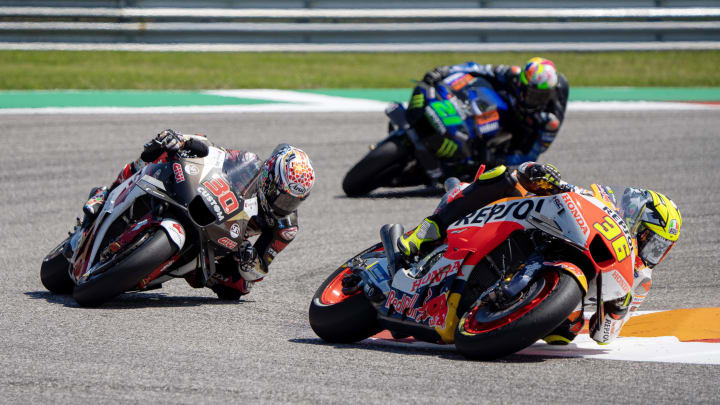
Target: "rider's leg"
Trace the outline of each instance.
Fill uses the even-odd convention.
[[[408,256],[414,255],[420,250],[422,243],[442,239],[445,235],[445,231],[449,225],[458,220],[472,211],[482,207],[499,198],[516,194],[516,182],[505,166],[498,166],[482,175],[462,191],[458,197],[432,215],[423,220],[410,235],[401,237],[398,241],[398,246],[401,252]]]

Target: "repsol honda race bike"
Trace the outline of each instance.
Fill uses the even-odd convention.
[[[480,164],[492,162],[496,156],[505,156],[510,145],[511,134],[502,130],[500,123],[500,114],[508,110],[508,106],[487,80],[467,74],[458,73],[448,77],[428,90],[424,115],[429,118],[438,133],[446,132],[448,137],[470,146],[470,155],[467,161],[458,161],[451,158],[457,149],[457,144],[451,142],[443,145],[435,153],[427,149],[427,138],[421,139],[416,130],[408,123],[405,107],[398,103],[390,103],[386,108],[385,112],[389,119],[389,136],[371,147],[370,152],[351,168],[345,176],[342,184],[344,192],[351,197],[364,195],[379,187],[405,187],[430,184],[439,176],[434,171],[441,170],[440,181],[454,176],[464,181],[470,181]],[[441,165],[437,169],[438,158]]]
[[[604,319],[603,302],[626,296],[632,287],[634,257],[633,240],[625,223],[597,188],[593,187],[593,196],[570,191],[550,196],[525,196],[500,199],[465,216],[447,228],[447,237],[413,263],[406,263],[397,248],[396,241],[403,231],[400,225],[385,225],[381,230],[381,241],[347,261],[329,276],[316,291],[309,309],[310,325],[317,335],[328,342],[357,342],[388,328],[396,338],[411,336],[419,340],[437,343],[454,343],[458,352],[471,359],[494,359],[517,352],[549,334],[585,302],[596,302],[598,319]],[[450,178],[446,183],[447,191],[438,208],[453,200],[466,184]]]
[[[159,288],[163,282],[186,275],[195,269],[202,273],[202,286],[216,273],[215,258],[218,253],[227,254],[238,249],[245,236],[248,219],[257,214],[257,203],[253,188],[259,167],[252,162],[228,172],[229,167],[239,163],[226,157],[226,152],[219,148],[207,145],[191,136],[177,155],[165,163],[149,164],[111,191],[95,220],[87,227],[76,226],[76,232],[61,243],[44,258],[41,268],[41,282],[52,293],[71,294],[81,306],[97,306],[126,291],[142,291]],[[213,289],[221,299],[238,299],[241,292],[216,284]]]

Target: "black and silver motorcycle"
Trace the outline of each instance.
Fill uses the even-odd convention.
[[[204,286],[216,272],[216,258],[238,250],[246,237],[246,228],[251,217],[257,214],[258,204],[255,194],[256,180],[262,163],[256,159],[239,163],[222,149],[207,144],[204,138],[189,136],[182,149],[165,163],[149,164],[111,191],[93,222],[84,226],[76,226],[76,231],[54,249],[44,258],[41,268],[41,282],[51,293],[71,294],[81,306],[97,306],[126,291],[143,291],[158,288],[166,281],[187,276],[194,271],[199,274],[198,287]],[[211,287],[221,299],[239,299],[241,292],[216,283]]]

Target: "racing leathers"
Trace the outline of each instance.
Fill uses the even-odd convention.
[[[230,297],[234,294],[223,294],[222,289],[229,288],[237,291],[242,295],[247,294],[254,283],[261,280],[267,275],[269,266],[278,253],[293,241],[298,229],[297,210],[283,217],[277,217],[271,212],[267,212],[258,203],[258,214],[250,218],[245,233],[245,241],[241,244],[238,252],[223,255],[222,250],[216,253],[216,272],[207,283],[203,283],[202,271],[197,269],[187,274],[184,279],[194,288],[210,287],[221,298]],[[211,145],[204,135],[185,135],[166,129],[145,145],[140,158],[127,164],[109,188],[94,188],[90,199],[84,208],[86,214],[96,214],[108,193],[150,163],[162,163],[172,159],[184,143],[190,140]],[[238,150],[227,149],[212,145],[225,151],[227,160],[234,161],[234,167],[246,169],[241,171],[246,176],[241,180],[253,183],[246,187],[248,196],[261,192],[257,180],[263,163],[255,153]],[[254,244],[247,239],[257,237]]]
[[[450,203],[443,205],[432,215],[424,219],[413,232],[398,239],[398,249],[407,256],[414,256],[418,254],[423,243],[443,240],[450,225],[476,210],[500,198],[519,196],[530,194],[541,195],[550,195],[570,191],[603,198],[617,208],[613,192],[609,187],[593,184],[590,191],[574,186],[562,181],[557,170],[552,165],[527,162],[520,165],[516,171],[510,171],[502,165],[482,174],[473,182],[462,190]],[[590,333],[592,338],[601,344],[608,344],[618,336],[623,324],[629,319],[630,313],[636,310],[646,297],[651,286],[652,270],[636,255],[634,266],[634,281],[631,291],[625,296],[616,300],[604,302],[604,318],[599,321],[595,315],[590,319]],[[584,325],[582,301],[574,312],[559,326],[543,339],[552,344],[566,344],[575,338]],[[589,295],[594,294],[595,288],[589,288]]]
[[[487,80],[507,105],[508,111],[498,111],[501,131],[512,134],[508,153],[503,156],[494,156],[492,162],[484,162],[492,166],[499,164],[514,166],[526,161],[535,161],[541,153],[546,151],[557,135],[564,118],[569,92],[569,83],[563,74],[557,73],[558,81],[549,100],[546,105],[531,109],[526,108],[519,99],[521,83],[520,76],[522,69],[518,66],[496,65],[482,65],[472,62],[462,64],[438,67],[426,74],[423,80],[414,89],[406,113],[408,121],[416,130],[429,149],[435,151],[436,156],[455,161],[466,161],[471,157],[473,148],[468,137],[452,136],[433,119],[427,101],[430,92],[434,92],[434,86],[440,82],[452,89],[460,89],[467,81],[467,75]]]

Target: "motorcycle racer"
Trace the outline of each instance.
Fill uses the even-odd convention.
[[[604,319],[598,319],[594,314],[590,321],[590,332],[593,339],[602,344],[610,343],[619,334],[621,327],[646,298],[651,285],[653,268],[663,260],[678,240],[682,219],[676,204],[664,195],[651,190],[626,188],[619,201],[610,187],[593,184],[590,191],[563,182],[557,169],[551,165],[525,162],[512,172],[502,165],[482,174],[453,200],[422,221],[410,234],[401,236],[397,242],[398,248],[408,259],[415,256],[423,249],[423,244],[443,240],[447,227],[471,212],[502,197],[519,196],[526,192],[538,195],[550,195],[570,191],[592,196],[596,194],[614,207],[634,237],[635,256],[633,285],[626,297],[604,303]],[[543,339],[550,344],[566,344],[573,340],[582,328],[584,322],[582,304],[569,318]]]
[[[503,130],[512,134],[510,153],[505,156],[495,156],[495,161],[490,165],[501,164],[515,166],[526,161],[535,161],[541,153],[546,151],[555,138],[563,121],[569,93],[569,84],[564,75],[556,71],[554,64],[551,60],[535,57],[527,61],[524,67],[501,65],[480,65],[474,62],[468,62],[451,66],[440,66],[426,73],[412,93],[407,112],[408,121],[418,132],[421,138],[426,137],[427,147],[434,151],[436,156],[459,161],[467,160],[471,153],[470,140],[450,136],[445,129],[437,126],[431,116],[432,112],[426,109],[429,92],[434,91],[434,86],[441,82],[448,87],[455,89],[467,81],[467,74],[487,80],[508,106],[507,112],[502,111],[500,115],[500,125]]]
[[[193,288],[209,287],[222,299],[236,299],[241,295],[247,294],[254,283],[262,280],[267,274],[270,263],[295,237],[298,230],[297,208],[308,196],[314,183],[315,175],[310,159],[304,151],[287,144],[279,144],[264,163],[255,153],[238,150],[222,148],[225,152],[224,170],[233,184],[245,190],[247,195],[256,194],[258,203],[258,214],[250,218],[242,246],[238,253],[216,257],[216,274],[204,285],[201,270],[194,270],[184,277]],[[101,209],[109,192],[150,163],[163,163],[174,158],[184,145],[192,141],[211,145],[204,135],[185,135],[168,128],[145,144],[139,159],[127,164],[110,187],[97,187],[92,190],[88,201],[83,208],[85,215],[81,227],[89,227]],[[256,236],[257,240],[253,243],[247,239]]]

